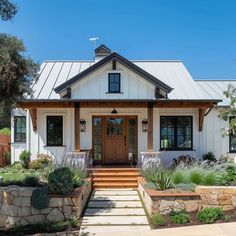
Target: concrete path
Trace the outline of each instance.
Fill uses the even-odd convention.
[[[150,230],[150,227],[148,221],[136,190],[118,189],[107,189],[105,190],[95,190],[92,195],[89,202],[83,218],[81,228],[80,235],[96,235],[99,233],[103,234],[107,232],[118,232],[122,231],[129,232],[137,232],[146,230]]]

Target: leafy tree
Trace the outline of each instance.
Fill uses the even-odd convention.
[[[0,128],[5,126],[9,127],[10,121],[10,111],[13,107],[16,102],[23,98],[27,95],[31,93],[31,86],[33,81],[37,74],[38,68],[39,70],[39,65],[34,62],[31,58],[24,55],[25,49],[23,42],[15,37],[5,34],[0,34],[0,121],[4,122],[0,124]]]
[[[10,0],[0,0],[0,18],[1,20],[6,21],[12,19],[17,12],[17,6],[9,1]]]
[[[229,127],[225,128],[222,129],[223,133],[223,135],[227,135],[234,134],[236,133],[236,89],[233,85],[229,85],[226,91],[224,91],[224,95],[228,98],[230,102],[229,107],[226,108],[220,113],[219,118],[220,118],[226,121],[229,121]]]

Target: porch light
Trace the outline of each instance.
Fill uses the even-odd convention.
[[[111,112],[111,114],[117,114],[118,113],[116,109],[114,108]]]
[[[142,120],[142,130],[143,132],[147,132],[148,126],[148,121],[149,120],[146,119]]]
[[[80,132],[85,132],[86,130],[86,121],[83,119],[81,119],[80,122]]]

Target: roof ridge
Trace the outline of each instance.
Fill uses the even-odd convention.
[[[207,82],[212,81],[216,82],[219,81],[236,81],[236,77],[235,79],[195,79],[193,80],[197,82],[201,81],[199,82],[204,81],[202,82],[209,81]]]

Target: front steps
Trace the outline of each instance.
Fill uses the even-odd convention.
[[[138,168],[95,168],[97,169],[92,169],[92,174],[91,172],[92,178],[92,184],[93,188],[97,189],[116,188],[137,188],[138,184],[137,182],[137,178],[140,174]]]

